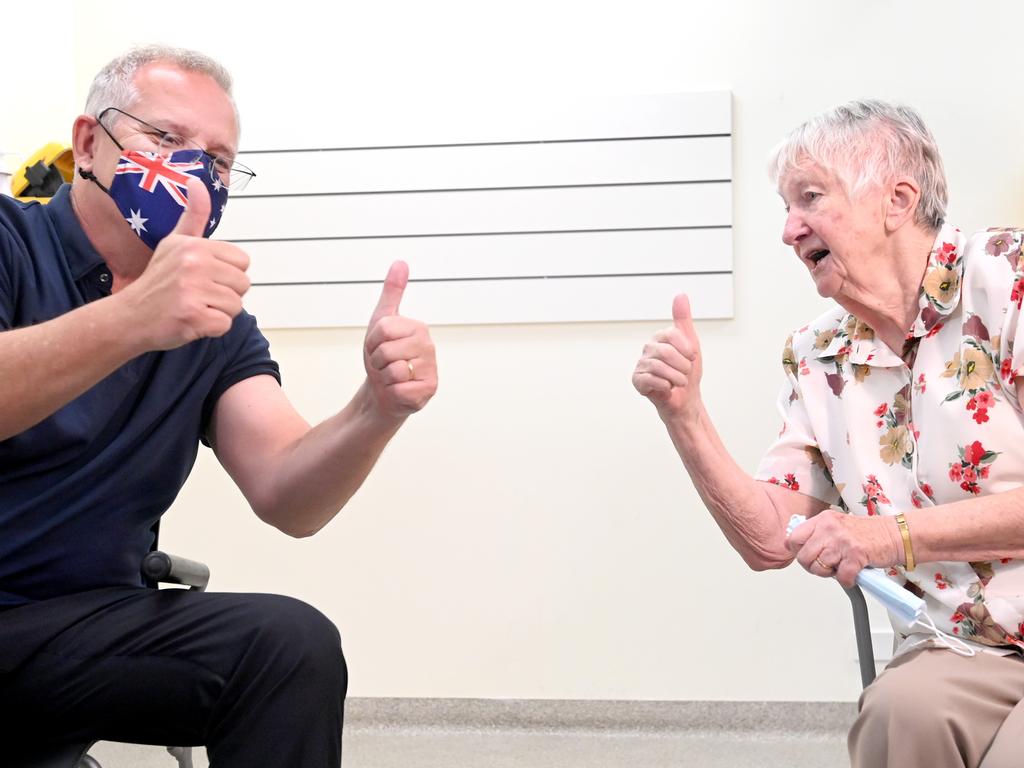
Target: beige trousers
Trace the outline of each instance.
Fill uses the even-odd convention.
[[[981,652],[967,658],[943,649],[926,649],[910,652],[894,660],[861,695],[858,717],[847,739],[853,768],[1003,768],[1024,766],[1024,661],[1017,655],[1001,657]]]

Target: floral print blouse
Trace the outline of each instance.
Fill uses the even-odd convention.
[[[855,515],[888,515],[1011,490],[1024,485],[1024,417],[1013,380],[1024,373],[1024,340],[1015,354],[1015,341],[1021,330],[1024,289],[1024,230],[991,230],[968,237],[948,224],[938,233],[920,290],[920,313],[906,336],[919,342],[909,365],[875,336],[871,328],[838,306],[794,333],[787,341],[782,359],[786,378],[778,404],[785,420],[782,432],[762,461],[755,477],[803,493]],[[1006,559],[989,562],[921,562],[909,573],[901,566],[888,569],[889,576],[926,600],[927,611],[940,630],[978,644],[1024,650],[1024,562]]]

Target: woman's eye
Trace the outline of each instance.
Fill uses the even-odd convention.
[[[805,198],[808,202],[812,202],[821,196],[820,193],[813,191],[808,191],[803,194]]]

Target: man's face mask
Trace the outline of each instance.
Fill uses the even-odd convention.
[[[187,204],[187,177],[194,176],[203,182],[210,196],[211,212],[203,237],[210,237],[219,222],[227,203],[228,189],[216,171],[216,161],[202,149],[194,147],[169,152],[162,146],[169,134],[162,133],[161,148],[157,151],[126,150],[100,121],[101,126],[122,153],[109,188],[105,186],[90,172],[79,170],[81,176],[93,181],[112,198],[127,223],[146,245],[153,249],[174,229]]]

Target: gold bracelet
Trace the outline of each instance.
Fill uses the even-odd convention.
[[[895,516],[895,520],[899,528],[903,541],[906,562],[905,571],[913,571],[916,567],[908,525],[903,513],[900,513]]]

